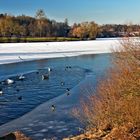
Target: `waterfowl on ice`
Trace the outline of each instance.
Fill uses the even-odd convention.
[[[49,67],[47,68],[48,72],[51,72],[53,70]]]
[[[67,66],[66,65],[65,70],[73,68],[71,66]]]
[[[20,75],[18,79],[20,80],[24,80],[25,78],[25,76],[24,75]]]
[[[22,59],[19,55],[18,57],[19,59],[23,61],[25,59]]]
[[[70,94],[70,89],[68,88],[67,87],[66,92],[67,96],[71,95]]]
[[[52,105],[51,108],[52,111],[55,111],[56,108],[55,105]]]
[[[65,90],[68,92],[71,90],[68,88]]]
[[[7,79],[6,82],[8,84],[13,84],[14,82],[15,81],[11,79]]]
[[[0,95],[3,95],[3,91],[1,87],[0,90]]]
[[[22,100],[22,96],[20,96],[19,95],[18,100]]]
[[[67,96],[71,95],[70,94],[70,92],[67,92]]]
[[[36,74],[39,74],[39,71],[37,71]]]
[[[61,85],[61,86],[65,85],[65,84],[62,80]]]
[[[47,74],[43,75],[42,76],[42,80],[48,80],[49,79],[49,75]]]
[[[15,90],[18,92],[21,90],[17,89]]]

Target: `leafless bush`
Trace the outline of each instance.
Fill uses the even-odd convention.
[[[121,48],[115,52],[114,50],[114,59],[113,57],[114,66],[115,67],[111,68],[106,79],[103,81],[101,81],[96,91],[96,93],[89,96],[87,100],[86,101],[82,101],[81,106],[81,108],[75,109],[74,112],[77,117],[83,122],[87,124],[87,126],[93,127],[97,127],[99,129],[111,129],[114,127],[122,126],[126,124],[130,123],[135,127],[140,128],[140,41],[138,40],[126,39],[121,42],[120,41],[121,47]]]

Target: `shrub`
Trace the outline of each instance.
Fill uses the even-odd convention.
[[[81,106],[81,108],[75,109],[74,112],[77,117],[88,126],[94,128],[92,127],[96,127],[103,130],[111,129],[114,127],[123,126],[129,123],[130,123],[135,127],[140,128],[140,42],[139,40],[125,39],[121,42],[120,41],[121,46],[119,50],[113,52],[114,56],[113,60],[114,64],[113,68],[110,69],[107,76],[105,80],[100,82],[99,86],[97,88],[96,93],[92,94],[88,98],[87,100],[82,101]]]

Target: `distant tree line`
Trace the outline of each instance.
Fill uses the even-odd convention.
[[[77,24],[75,22],[71,27],[68,23],[68,21],[66,18],[64,22],[57,22],[53,20],[48,19],[44,11],[40,9],[36,13],[35,17],[32,17],[24,15],[18,16],[14,16],[6,14],[0,14],[0,37],[10,37],[8,38],[15,37],[19,38],[28,37],[73,37],[78,38],[82,40],[92,39],[96,39],[96,37],[113,37],[132,36],[139,36],[140,34],[140,25],[136,25],[128,24],[130,25],[124,24],[126,25],[109,24],[103,25],[99,25],[93,21],[91,22],[85,22]]]
[[[55,20],[51,20],[47,18],[43,10],[38,10],[35,17],[30,17],[25,15],[14,17],[16,16],[13,16],[5,14],[0,14],[0,36],[7,37],[15,36],[22,37],[48,37],[52,36],[57,37],[57,36],[61,37],[64,36],[66,37],[70,29],[70,28],[68,25],[67,20],[64,21],[66,22],[56,22]]]
[[[81,39],[96,39],[97,35],[99,31],[99,29],[98,24],[97,24],[94,22],[82,22],[84,23],[77,24],[75,23],[70,29],[69,35],[73,37],[77,37]]]

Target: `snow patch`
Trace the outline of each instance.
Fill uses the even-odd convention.
[[[39,59],[51,58],[64,57],[68,57],[81,55],[90,54],[106,53],[110,53],[113,51],[111,50],[119,47],[119,42],[120,38],[115,38],[113,39],[109,38],[107,39],[102,39],[104,40],[99,39],[92,41],[83,41],[57,42],[50,42],[32,43],[6,43],[0,44],[0,64],[4,64],[11,63],[27,61]]]

